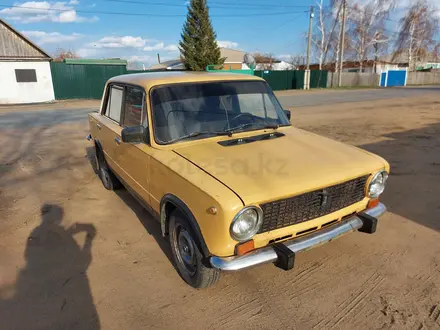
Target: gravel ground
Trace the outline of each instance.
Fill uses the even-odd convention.
[[[140,329],[158,328],[229,329],[281,328],[292,329],[440,329],[440,98],[437,91],[428,91],[422,96],[331,105],[293,108],[292,119],[294,125],[374,152],[389,160],[393,169],[383,201],[390,210],[380,221],[377,234],[371,235],[355,233],[313,250],[298,255],[295,269],[289,273],[267,265],[237,273],[224,274],[214,287],[200,291],[190,288],[180,278],[171,264],[168,244],[160,236],[160,227],[126,191],[110,192],[103,188],[91,165],[93,154],[90,143],[83,138],[89,133],[85,114],[97,103],[67,102],[62,104],[1,108],[0,113],[0,244],[0,317],[4,329]]]

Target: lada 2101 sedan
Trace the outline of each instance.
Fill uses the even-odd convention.
[[[265,263],[272,263],[285,270],[293,268],[296,253],[321,245],[349,232],[357,231],[369,233],[375,232],[378,218],[387,210],[379,200],[388,177],[389,165],[384,159],[363,150],[328,139],[294,127],[290,124],[290,112],[283,109],[267,83],[257,76],[224,73],[163,72],[125,75],[112,78],[106,84],[100,111],[89,115],[91,138],[95,146],[99,175],[105,188],[114,189],[123,184],[159,221],[163,236],[169,239],[176,267],[182,279],[195,288],[207,287],[216,282],[221,271],[234,271]]]

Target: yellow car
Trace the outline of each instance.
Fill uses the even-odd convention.
[[[294,266],[295,254],[330,241],[346,233],[356,231],[375,233],[378,218],[387,210],[378,198],[384,190],[390,167],[384,159],[363,150],[328,139],[294,127],[290,124],[290,112],[283,109],[267,83],[260,78],[248,75],[213,73],[165,72],[126,75],[110,79],[106,85],[100,111],[89,115],[91,134],[88,138],[94,142],[100,179],[105,188],[111,190],[123,185],[159,220],[163,236],[168,236],[178,272],[185,282],[196,288],[208,287],[218,280],[220,271],[235,271],[265,263],[273,263],[281,269],[288,270]]]

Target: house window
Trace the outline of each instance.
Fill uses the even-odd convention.
[[[25,82],[37,82],[36,70],[34,69],[15,69],[16,81],[20,83]]]

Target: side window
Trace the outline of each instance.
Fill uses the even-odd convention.
[[[119,86],[110,86],[109,94],[108,99],[106,111],[105,115],[119,123],[120,123],[123,97],[123,88]]]
[[[276,110],[268,94],[239,94],[238,97],[239,106],[242,113],[249,113],[264,118],[278,119],[278,115]]]
[[[137,126],[142,125],[143,121],[147,122],[145,117],[144,108],[144,91],[138,88],[128,86],[126,90],[126,94],[124,110],[124,119],[123,126]]]
[[[264,94],[264,104],[266,108],[266,112],[267,118],[274,119],[278,119],[278,114],[274,104],[275,104],[276,101],[272,102],[272,101],[270,98],[269,94]]]

